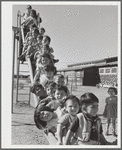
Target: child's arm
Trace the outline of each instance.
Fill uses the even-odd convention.
[[[39,69],[34,77],[34,83],[38,81],[40,76],[41,70],[42,69]]]
[[[58,140],[57,145],[62,145],[62,125],[61,124],[57,124],[57,138]]]
[[[65,142],[64,140],[64,145],[69,145],[69,143],[71,139],[72,136],[73,138],[74,133],[70,130],[69,129],[66,135]]]

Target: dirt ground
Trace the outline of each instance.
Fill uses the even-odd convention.
[[[23,95],[23,94],[19,97],[19,101],[21,102],[16,103],[16,87],[15,85],[14,94],[13,108],[12,119],[12,141],[12,145],[49,145],[49,144],[45,136],[41,130],[37,129],[37,127],[35,126],[33,114],[34,114],[34,107],[30,106],[28,103],[28,95]],[[77,95],[75,96],[80,97],[83,93],[88,92],[93,92],[99,99],[100,100],[99,105],[99,110],[98,115],[99,113],[102,121],[103,129],[103,130],[105,134],[106,124],[106,119],[102,117],[102,114],[104,109],[105,103],[105,99],[108,95],[107,92],[107,88],[102,88],[98,89],[95,87],[85,86],[81,86],[75,87],[74,85],[73,89],[72,94]],[[110,127],[110,134],[109,136],[105,136],[108,141],[112,142],[117,138],[112,135],[112,127]],[[24,85],[22,82],[21,85],[19,88],[19,92],[24,93],[25,93],[26,90],[29,91],[27,87],[24,87]],[[31,94],[31,103],[33,103],[33,97]],[[27,83],[29,84],[28,81]],[[70,91],[70,86],[69,89]]]

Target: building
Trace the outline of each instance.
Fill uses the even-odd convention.
[[[68,82],[71,82],[72,79],[76,85],[94,86],[95,86],[100,83],[103,85],[111,85],[109,86],[117,85],[117,74],[118,58],[116,57],[110,57],[112,58],[108,58],[92,61],[84,62],[68,65],[68,67],[63,69],[58,70],[58,72],[62,73],[66,77],[67,77]]]

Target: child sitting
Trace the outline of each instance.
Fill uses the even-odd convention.
[[[64,143],[65,137],[69,127],[70,127],[70,125],[73,121],[75,118],[77,113],[79,112],[80,108],[80,104],[79,100],[76,96],[72,95],[69,96],[69,97],[65,99],[65,105],[64,103],[65,107],[65,110],[68,112],[62,116],[58,121],[57,128],[57,136],[58,140],[57,144],[59,145],[63,145]]]
[[[76,143],[79,145],[110,145],[111,143],[107,142],[103,135],[103,133],[101,121],[97,114],[98,110],[98,105],[99,101],[97,97],[94,94],[90,93],[86,93],[82,95],[80,99],[80,103],[82,111],[82,113],[77,114],[77,116],[70,127],[70,128],[67,133],[65,143],[67,146],[71,141],[72,138],[72,142],[73,144],[74,140],[78,142]],[[116,144],[116,142],[112,143],[114,144]]]
[[[117,98],[116,93],[117,95],[117,89],[113,87],[111,87],[108,89],[108,93],[110,96],[106,98],[106,104],[105,109],[103,115],[103,116],[107,118],[107,128],[106,135],[110,134],[109,133],[109,128],[111,120],[112,118],[113,133],[114,136],[117,136],[116,131],[116,125],[117,111]]]
[[[57,123],[58,119],[58,115],[50,108],[46,106],[44,106],[40,104],[38,105],[37,106],[34,113],[34,120],[37,128],[45,131],[45,130],[47,131],[48,130],[54,133],[56,132]]]
[[[58,87],[65,86],[64,77],[62,74],[56,74],[53,79],[53,80],[57,85]],[[70,94],[70,93],[67,87],[66,86],[67,90],[67,96],[71,95]]]
[[[39,101],[40,100],[41,100],[47,97],[47,94],[44,88],[41,84],[36,83],[35,85],[34,83],[34,85],[30,87],[30,91],[36,95]]]
[[[45,29],[42,27],[40,28],[39,29],[39,35],[43,37],[44,33],[45,33]]]
[[[45,89],[46,85],[48,82],[53,80],[53,76],[55,75],[57,71],[56,72],[56,67],[48,65],[49,66],[46,66],[37,71],[37,72],[34,78],[34,84],[36,82],[41,84],[41,86],[42,84]]]
[[[46,105],[51,101],[55,100],[54,94],[56,89],[56,83],[52,81],[48,83],[47,84],[46,88],[45,88],[48,96],[44,99],[39,102],[40,104],[45,105]]]
[[[30,26],[35,25],[37,27],[38,27],[37,16],[36,11],[32,9],[30,12],[30,15],[22,24],[24,31],[24,38],[29,31],[30,27]]]
[[[25,13],[23,15],[23,20],[25,21],[30,15],[31,9],[32,11],[32,6],[31,5],[27,5],[27,7]]]
[[[52,62],[51,58],[49,54],[44,53],[40,55],[37,55],[36,66],[36,71],[40,70],[41,72],[43,69],[43,68],[49,65],[53,65]]]
[[[56,100],[54,101],[49,102],[49,103],[46,105],[52,109],[56,110],[62,103],[63,99],[66,98],[67,94],[67,88],[64,86],[60,86],[62,87],[57,87],[55,92],[54,96]]]
[[[38,29],[35,29],[32,31],[32,36],[28,37],[26,41],[26,44],[24,45],[24,47],[23,47],[23,52],[22,52],[22,55],[18,57],[18,59],[23,60],[23,57],[25,57],[25,55],[30,55],[31,54],[31,55],[34,55],[34,53],[33,53],[36,49],[35,49],[35,43],[37,43],[37,37],[39,33]],[[32,53],[32,54],[31,53]]]

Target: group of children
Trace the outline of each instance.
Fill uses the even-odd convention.
[[[45,131],[46,135],[48,132],[52,132],[57,139],[57,145],[115,145],[117,144],[117,140],[111,143],[106,140],[103,134],[102,123],[101,125],[101,120],[97,114],[99,107],[99,99],[92,93],[84,93],[79,99],[74,95],[68,94],[66,89],[64,85],[60,87],[56,85],[58,85],[58,84],[54,82],[55,80],[52,83],[49,83],[46,89],[47,93],[48,96],[40,101],[35,109],[34,117],[35,123],[37,127],[38,128]],[[104,113],[104,116],[107,117],[108,122],[106,135],[108,135],[109,125],[110,125],[110,121],[112,118],[113,131],[113,135],[117,137],[116,130],[117,106],[117,102],[116,89],[112,87],[108,89],[108,91],[110,95],[111,96],[106,99],[106,105]]]
[[[34,82],[31,88],[31,92],[37,96],[38,100],[38,104],[35,109],[34,116],[34,120],[37,127],[42,130],[47,134],[51,131],[57,139],[57,145],[72,145],[76,144],[89,145],[106,145],[117,144],[117,141],[111,143],[107,142],[103,135],[103,131],[101,121],[97,114],[99,105],[99,101],[97,97],[92,93],[85,93],[81,95],[80,99],[75,96],[70,94],[68,88],[65,84],[64,76],[61,74],[57,74],[57,71],[55,65],[59,60],[54,59],[54,55],[52,53],[54,52],[52,47],[50,47],[51,38],[44,34],[46,29],[37,27],[37,17],[35,12],[30,5],[27,7],[27,11],[24,20],[22,24],[25,28],[29,27],[29,32],[25,34],[25,38],[22,55],[18,59],[22,60],[25,56],[31,60],[33,69],[34,78]],[[108,92],[110,96],[106,100],[106,105],[104,113],[104,116],[108,118],[108,123],[106,135],[108,135],[109,127],[111,119],[112,117],[113,131],[114,136],[116,136],[115,127],[117,115],[117,90],[114,88],[109,88]]]

